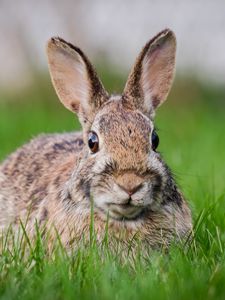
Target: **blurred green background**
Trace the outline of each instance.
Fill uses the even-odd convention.
[[[215,2],[208,0],[190,1],[136,0],[112,1],[68,0],[62,1],[54,0],[42,1],[26,0],[16,1],[0,0],[0,38],[2,42],[0,49],[0,160],[32,138],[41,133],[73,131],[81,129],[77,118],[62,105],[58,99],[51,83],[44,49],[46,42],[51,36],[58,35],[82,48],[91,60],[97,67],[97,71],[107,90],[112,93],[122,93],[128,74],[128,70],[132,65],[138,52],[147,40],[163,29],[169,27],[176,33],[178,46],[177,57],[177,72],[172,89],[166,102],[158,109],[155,122],[160,139],[159,150],[171,169],[192,210],[194,227],[194,238],[189,247],[184,247],[179,244],[167,254],[163,252],[151,253],[149,258],[143,265],[139,260],[139,256],[134,258],[134,263],[120,264],[120,256],[103,258],[92,247],[79,250],[75,257],[70,257],[65,254],[47,256],[38,243],[28,256],[24,255],[24,251],[22,247],[11,252],[7,249],[0,254],[0,299],[74,299],[74,297],[84,299],[150,299],[201,299],[224,299],[225,265],[225,82],[225,41],[224,36],[225,20],[224,16],[225,2],[221,0]],[[4,236],[0,241],[2,246],[4,240]]]

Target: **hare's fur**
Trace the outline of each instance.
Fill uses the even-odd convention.
[[[166,97],[172,82],[175,52],[175,38],[171,30],[165,30],[148,43],[139,56],[129,77],[123,96],[108,96],[89,61],[81,50],[58,38],[51,40],[48,45],[49,66],[53,82],[60,99],[66,107],[77,113],[83,126],[83,133],[76,133],[41,135],[19,149],[5,160],[0,167],[0,226],[5,229],[10,223],[17,227],[20,221],[26,221],[27,230],[31,235],[34,231],[35,222],[48,228],[55,227],[64,245],[69,245],[89,237],[92,200],[95,232],[99,241],[104,239],[107,223],[109,240],[113,246],[115,240],[128,244],[135,236],[145,244],[152,247],[169,244],[174,237],[182,238],[191,230],[191,216],[190,211],[169,170],[158,153],[151,149],[151,135],[154,129],[153,120],[155,109]],[[88,133],[91,131],[97,132],[99,140],[99,152],[91,153],[87,145]],[[126,191],[137,189],[129,199]]]

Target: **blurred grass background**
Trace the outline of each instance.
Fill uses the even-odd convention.
[[[146,41],[164,28],[169,27],[176,33],[178,46],[177,57],[177,74],[168,99],[158,110],[156,117],[156,125],[160,139],[159,150],[172,170],[191,207],[194,221],[194,239],[185,247],[179,243],[170,249],[169,254],[162,251],[150,252],[149,257],[143,261],[141,256],[134,257],[134,261],[121,264],[120,254],[111,256],[107,250],[104,257],[98,247],[91,245],[81,248],[73,255],[69,255],[64,251],[47,255],[41,239],[25,254],[22,244],[11,249],[7,243],[7,234],[0,237],[0,299],[53,299],[170,299],[225,299],[225,263],[225,95],[224,14],[225,2],[221,0],[214,2],[209,0],[189,1],[138,0],[132,1],[96,1],[84,0],[46,1],[22,0],[18,2],[5,0],[0,0],[0,37],[2,42],[0,52],[0,161],[18,147],[40,133],[72,131],[81,129],[76,117],[62,106],[55,93],[48,74],[44,46],[49,37],[58,35],[81,47],[93,61],[97,62],[97,71],[108,91],[112,93],[122,92],[127,76],[126,71],[132,64],[136,55]]]

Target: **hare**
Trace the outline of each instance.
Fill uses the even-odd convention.
[[[169,169],[157,151],[159,140],[153,122],[156,109],[164,102],[170,89],[174,74],[176,47],[176,38],[171,30],[165,29],[148,42],[140,53],[129,76],[122,95],[109,95],[104,88],[87,56],[78,48],[58,37],[50,39],[47,45],[47,53],[50,73],[57,95],[66,108],[77,114],[83,129],[83,133],[74,133],[41,135],[11,154],[0,166],[0,225],[3,230],[11,223],[17,229],[20,220],[26,220],[28,233],[34,233],[35,222],[48,228],[54,225],[57,230],[63,244],[67,246],[89,237],[90,223],[93,219],[97,241],[101,242],[105,235],[106,223],[108,230],[108,237],[112,244],[117,241],[127,244],[136,236],[150,249],[169,245],[173,239],[185,237],[192,227],[192,220],[190,210],[175,182]]]

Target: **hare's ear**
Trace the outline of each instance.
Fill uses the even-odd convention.
[[[123,104],[134,109],[138,109],[147,115],[150,116],[154,115],[155,110],[166,98],[169,92],[172,83],[175,65],[176,43],[176,39],[174,34],[171,30],[167,29],[160,33],[147,43],[139,55],[133,68],[129,76],[123,95]]]
[[[51,38],[47,45],[47,51],[50,74],[54,86],[60,100],[65,106],[67,108],[73,112],[77,113],[82,124],[87,123],[92,123],[94,116],[102,104],[107,100],[108,96],[101,83],[94,69],[88,59],[80,49],[67,42],[60,38]]]

